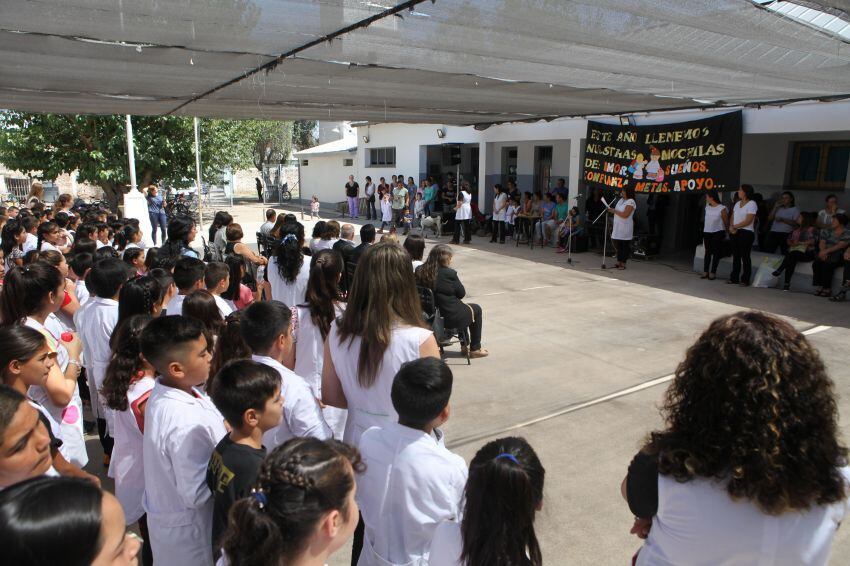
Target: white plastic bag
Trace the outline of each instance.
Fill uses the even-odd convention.
[[[769,288],[776,287],[779,282],[779,278],[772,275],[773,271],[779,268],[783,260],[782,258],[775,258],[764,256],[759,266],[752,283],[752,287],[763,288]]]

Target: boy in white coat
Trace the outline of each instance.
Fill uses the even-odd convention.
[[[114,426],[112,411],[107,408],[100,392],[102,388],[106,370],[112,355],[110,340],[118,320],[118,299],[121,288],[128,278],[129,273],[127,264],[116,258],[108,258],[97,261],[87,276],[87,284],[93,296],[86,304],[75,313],[74,321],[84,346],[83,351],[93,411],[97,420],[98,430],[107,463],[112,451],[112,430]]]
[[[142,356],[157,370],[159,377],[150,395],[146,408],[143,448],[145,487],[144,504],[155,565],[170,566],[209,565],[213,563],[211,534],[212,530],[213,498],[206,482],[207,466],[215,446],[227,433],[222,415],[199,387],[208,379],[211,358],[200,321],[180,316],[166,316],[152,320],[140,336]]]
[[[461,512],[463,492],[467,477],[467,467],[463,459],[445,448],[439,426],[447,421],[450,413],[449,404],[453,380],[451,370],[439,358],[422,358],[403,365],[394,379],[391,394],[393,405],[399,416],[399,423],[387,426],[370,428],[361,436],[360,449],[366,471],[358,477],[356,497],[365,527],[362,551],[357,566],[428,565],[431,539],[438,524],[444,520],[457,521]]]
[[[321,408],[310,387],[304,379],[282,364],[294,346],[291,327],[291,309],[281,302],[273,300],[253,303],[241,312],[240,331],[245,342],[253,351],[252,360],[271,367],[277,371],[281,380],[280,394],[284,399],[282,420],[278,426],[264,433],[263,444],[269,452],[292,438],[311,436],[321,440],[333,439],[333,432],[324,419]]]

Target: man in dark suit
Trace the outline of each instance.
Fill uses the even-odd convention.
[[[340,288],[343,292],[347,292],[350,286],[350,280],[348,272],[348,266],[352,254],[355,249],[353,241],[354,237],[354,225],[345,223],[341,226],[340,233],[340,239],[334,244],[332,249],[340,253],[343,260],[343,276],[340,282]],[[353,270],[350,272],[353,274]]]
[[[353,275],[353,267],[355,267],[359,261],[362,255],[370,245],[374,243],[376,236],[376,230],[373,224],[365,224],[360,231],[361,244],[353,248],[348,259],[346,261],[352,265],[351,272]]]

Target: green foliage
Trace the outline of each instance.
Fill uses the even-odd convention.
[[[292,145],[299,150],[306,149],[317,145],[318,141],[316,135],[317,121],[313,120],[302,120],[294,122],[293,126]]]
[[[77,170],[80,181],[97,185],[104,189],[107,199],[117,202],[130,183],[124,116],[80,116],[27,113],[3,110],[0,114],[0,162],[12,169],[35,173],[41,179],[53,180],[59,175]],[[244,169],[257,163],[257,147],[272,147],[271,158],[287,159],[291,148],[291,123],[269,121],[201,119],[200,126],[202,173],[204,181],[214,183],[219,181],[225,169]],[[137,182],[140,186],[161,181],[177,187],[192,186],[195,178],[193,119],[177,117],[134,116],[132,120],[135,143]]]

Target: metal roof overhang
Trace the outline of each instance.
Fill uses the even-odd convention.
[[[587,0],[442,0],[399,3],[382,0],[135,0],[7,0],[0,5],[0,107],[37,112],[214,116],[230,118],[314,119],[455,124],[477,124],[721,105],[735,105],[850,95],[850,43],[776,15],[745,0]]]

